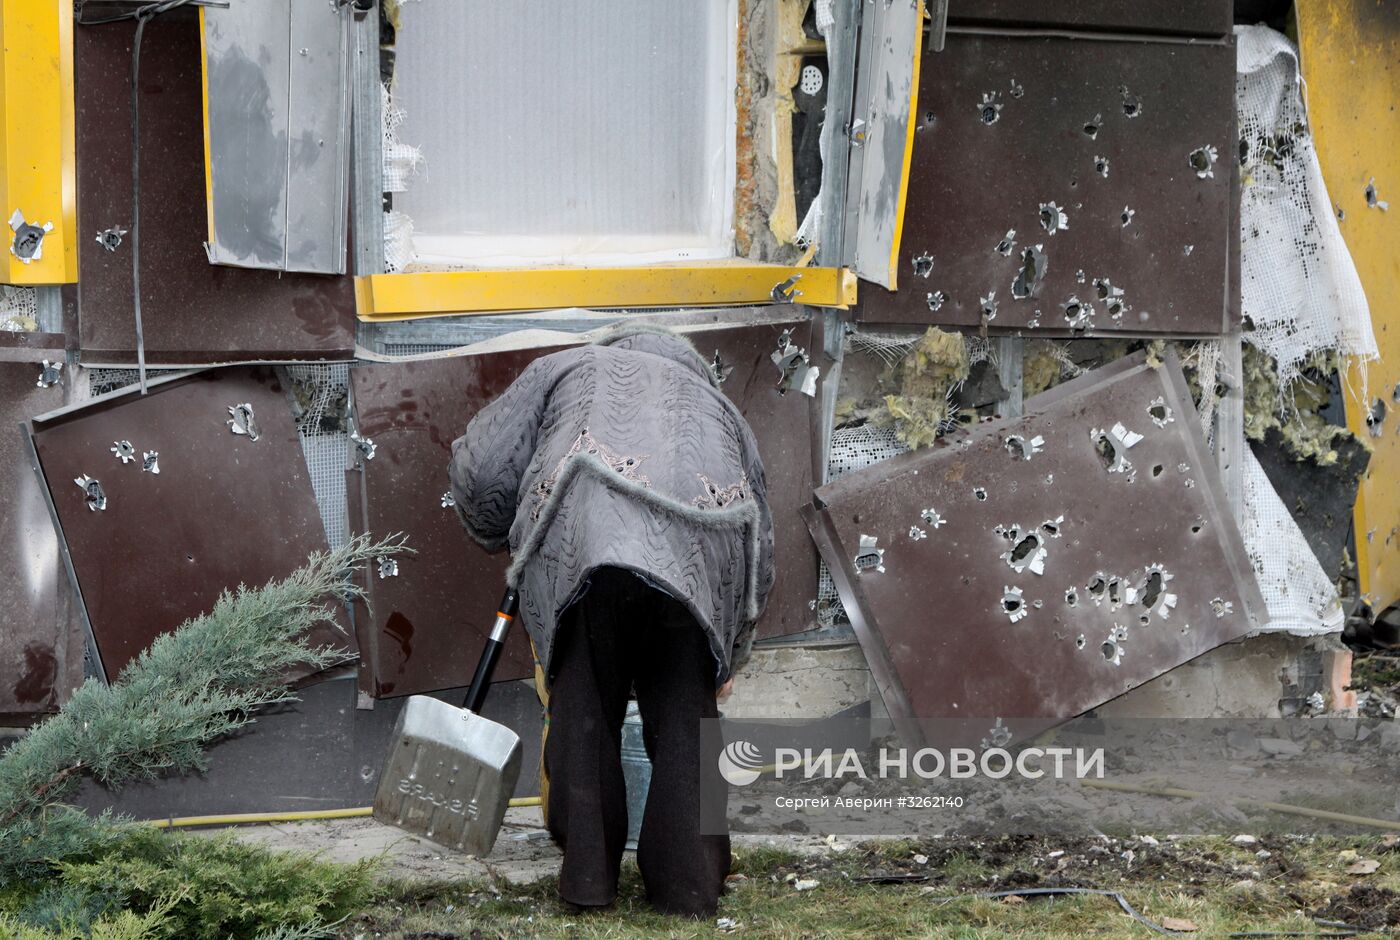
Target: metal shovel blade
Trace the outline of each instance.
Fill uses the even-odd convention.
[[[485,857],[493,846],[520,773],[522,744],[517,734],[505,726],[428,696],[411,695],[400,713],[373,805],[373,818],[464,853]]]

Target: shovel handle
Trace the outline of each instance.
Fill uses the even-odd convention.
[[[500,603],[492,630],[479,661],[464,702],[464,708],[478,714],[487,694],[495,666],[499,657],[518,606],[518,593],[514,588],[508,588]]]

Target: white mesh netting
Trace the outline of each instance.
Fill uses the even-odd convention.
[[[1372,359],[1378,356],[1367,301],[1329,199],[1305,111],[1296,47],[1285,36],[1264,26],[1237,26],[1237,103],[1241,156],[1241,255],[1243,311],[1255,328],[1244,339],[1277,361],[1281,388],[1286,390],[1305,360],[1318,351],[1335,349],[1345,356]],[[1312,634],[1340,630],[1344,618],[1335,586],[1330,583],[1296,523],[1249,450],[1244,447],[1244,498],[1237,519],[1270,616],[1267,631]],[[1215,396],[1206,394],[1202,403],[1202,423],[1211,428]],[[1219,350],[1213,362],[1202,362],[1218,369]]]
[[[1300,364],[1313,353],[1327,348],[1368,360],[1378,356],[1367,301],[1329,200],[1302,100],[1297,50],[1285,36],[1264,26],[1237,26],[1237,104],[1241,154],[1241,255],[1243,311],[1255,326],[1244,338],[1277,360],[1281,383],[1285,387],[1297,376]]]
[[[347,425],[349,366],[346,362],[287,366],[287,374],[294,387],[294,397],[297,403],[296,424],[308,471],[329,545],[333,549],[343,545],[348,538],[348,524],[346,508],[346,475],[349,448]]]
[[[416,259],[413,244],[413,222],[407,214],[393,210],[384,213],[383,229],[384,237],[385,266],[388,273],[403,271]]]
[[[862,469],[889,458],[909,451],[909,446],[898,440],[894,426],[881,427],[867,424],[856,427],[835,429],[832,433],[828,456],[828,481],[849,472]],[[820,565],[818,590],[815,609],[819,626],[828,626],[846,620],[845,613],[826,564],[823,560]]]
[[[38,330],[37,309],[37,289],[32,287],[0,285],[0,331],[19,332],[31,332]]]
[[[383,184],[385,192],[402,192],[406,190],[408,179],[417,173],[423,159],[421,151],[416,147],[401,142],[397,135],[397,128],[403,123],[405,112],[393,103],[388,88],[381,85],[382,97],[383,146]]]
[[[1239,522],[1242,536],[1268,610],[1269,618],[1265,631],[1309,635],[1338,631],[1343,627],[1344,616],[1337,591],[1308,545],[1303,535],[1250,449],[1245,447],[1243,468],[1244,504]]]

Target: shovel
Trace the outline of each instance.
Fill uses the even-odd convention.
[[[478,715],[518,603],[516,590],[507,590],[461,709],[427,695],[409,696],[398,718],[373,805],[374,819],[471,855],[484,856],[492,849],[518,778],[521,764],[521,741],[511,729]]]

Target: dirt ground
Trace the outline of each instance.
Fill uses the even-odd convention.
[[[707,937],[722,933],[786,940],[833,937],[1065,937],[1200,936],[1393,936],[1400,928],[1400,836],[1308,836],[1241,833],[1211,836],[958,836],[868,840],[812,834],[735,836],[735,865],[716,919],[692,922],[651,912],[635,865],[626,861],[617,903],[605,912],[584,914],[564,908],[555,895],[559,852],[543,834],[537,809],[515,809],[488,861],[469,859],[366,819],[245,828],[239,837],[278,848],[319,850],[333,860],[380,859],[383,894],[373,906],[338,925],[342,940],[481,940],[510,937]]]

